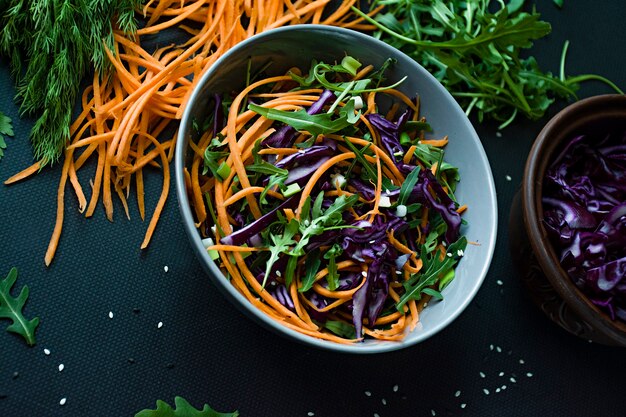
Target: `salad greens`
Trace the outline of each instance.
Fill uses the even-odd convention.
[[[378,28],[375,36],[408,54],[434,75],[459,102],[468,115],[476,111],[479,122],[488,117],[500,121],[502,128],[508,125],[520,114],[532,120],[542,117],[556,98],[575,99],[581,82],[595,79],[604,82],[616,91],[622,93],[618,87],[600,75],[588,74],[570,77],[564,75],[565,45],[559,76],[542,70],[534,57],[522,57],[522,50],[530,48],[535,40],[545,37],[551,30],[550,24],[540,19],[540,15],[535,10],[525,11],[525,0],[511,0],[506,3],[502,0],[375,0],[373,5],[386,5],[385,11],[372,18],[356,8],[352,9]],[[555,4],[561,8],[563,1],[554,0]]]
[[[170,405],[163,401],[157,400],[156,404],[157,408],[153,410],[149,409],[145,409],[135,414],[135,417],[237,417],[240,415],[237,411],[230,413],[223,413],[213,410],[209,405],[205,404],[201,410],[199,410],[192,406],[188,401],[181,397],[177,396],[174,398],[175,408],[172,408]]]
[[[9,272],[6,278],[0,281],[0,319],[10,319],[13,323],[7,327],[7,331],[15,333],[23,337],[27,344],[31,346],[35,345],[35,332],[39,322],[38,316],[31,320],[25,318],[22,311],[29,295],[29,290],[28,286],[24,286],[17,297],[11,296],[11,290],[17,279],[17,268],[12,268]]]
[[[251,150],[234,149],[230,141],[210,129],[211,124],[225,125],[228,108],[223,109],[221,120],[215,121],[216,109],[208,109],[214,119],[206,124],[203,178],[199,186],[205,190],[206,208],[211,214],[200,228],[204,236],[218,243],[207,250],[221,253],[221,267],[234,283],[257,302],[262,299],[284,321],[312,320],[305,331],[316,325],[318,337],[360,340],[367,336],[400,340],[412,319],[397,321],[410,314],[417,323],[416,311],[430,298],[442,299],[441,292],[454,277],[454,268],[463,255],[468,241],[461,233],[462,221],[454,191],[460,178],[458,169],[445,161],[443,148],[447,140],[426,140],[430,127],[416,112],[415,99],[407,97],[397,103],[394,112],[387,112],[388,102],[378,100],[394,83],[385,87],[384,71],[374,70],[358,80],[353,79],[362,66],[354,57],[347,56],[339,63],[312,62],[308,75],[290,73],[292,81],[287,89],[271,83],[246,94],[247,108],[256,114],[240,129]],[[291,96],[303,101],[304,89],[310,104],[285,110],[272,105]],[[264,132],[254,130],[261,120],[272,121],[271,128]],[[214,105],[240,101],[214,98]],[[241,167],[227,150],[240,153]],[[382,68],[390,68],[395,62],[388,60]]]

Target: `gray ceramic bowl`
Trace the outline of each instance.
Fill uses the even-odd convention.
[[[198,258],[215,286],[247,316],[277,333],[306,344],[335,351],[358,353],[372,353],[390,351],[411,346],[430,337],[451,323],[468,305],[478,290],[488,270],[495,245],[497,227],[496,196],[491,170],[482,146],[471,124],[457,103],[435,78],[413,60],[397,50],[367,35],[340,28],[312,25],[297,25],[264,32],[238,44],[214,63],[199,82],[185,110],[180,127],[175,159],[175,172],[178,198],[185,228]],[[340,60],[346,53],[366,64],[381,65],[390,57],[398,61],[389,74],[388,81],[392,83],[407,75],[407,79],[399,88],[411,97],[417,93],[421,99],[421,113],[434,128],[433,137],[448,135],[450,139],[445,158],[460,169],[461,181],[457,189],[458,200],[470,206],[463,218],[470,224],[463,229],[469,240],[480,244],[468,246],[465,256],[458,265],[456,278],[444,291],[444,301],[430,304],[421,314],[419,326],[401,342],[379,341],[370,340],[352,345],[342,345],[310,337],[289,329],[267,317],[248,302],[225,278],[206,252],[196,229],[184,181],[183,169],[189,153],[188,141],[194,135],[191,121],[204,119],[210,94],[240,90],[244,86],[247,62],[250,58],[254,69],[271,60],[270,74],[283,74],[292,66],[308,68],[312,59],[333,62]]]

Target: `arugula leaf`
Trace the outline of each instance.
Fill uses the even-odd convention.
[[[270,175],[274,175],[285,176],[289,174],[288,170],[279,168],[274,165],[269,163],[265,161],[261,161],[261,162],[248,165],[245,168],[250,171],[263,174]]]
[[[324,212],[323,214],[310,220],[303,220],[299,225],[301,236],[300,240],[290,253],[292,255],[302,256],[304,253],[304,248],[308,243],[311,237],[322,234],[325,230],[331,230],[341,228],[348,228],[353,226],[344,226],[340,225],[343,221],[342,214],[346,209],[354,205],[358,200],[358,194],[354,194],[347,197],[344,195],[339,196]]]
[[[439,298],[440,294],[430,287],[436,285],[438,281],[445,281],[444,285],[440,285],[440,290],[452,280],[448,275],[462,257],[468,241],[464,235],[447,248],[446,256],[441,259],[438,250],[429,255],[423,247],[420,257],[423,263],[422,270],[418,273],[414,274],[406,281],[403,284],[405,292],[396,304],[397,311],[401,311],[406,303],[411,299],[420,300],[423,293]]]
[[[331,114],[325,113],[310,115],[303,109],[296,111],[287,111],[271,108],[266,108],[249,103],[248,109],[253,111],[271,120],[279,121],[291,126],[299,131],[307,131],[314,136],[322,134],[326,135],[337,132],[351,124],[346,114],[343,115],[333,120]]]
[[[335,291],[339,285],[339,277],[336,264],[336,258],[343,253],[343,249],[341,245],[335,243],[324,255],[324,259],[328,259],[328,274],[326,278],[328,283],[328,287],[330,291]]]
[[[322,326],[338,336],[348,339],[352,339],[356,338],[356,332],[355,327],[343,321],[327,320]]]
[[[226,151],[220,149],[226,147],[218,141],[214,139],[205,150],[204,155],[204,162],[203,175],[206,175],[210,170],[214,177],[220,181],[222,181],[226,178],[221,176],[224,174],[224,165],[222,160],[230,154]]]
[[[6,278],[0,281],[0,318],[9,319],[13,321],[11,325],[7,327],[7,331],[15,333],[23,337],[29,346],[35,345],[35,332],[39,322],[38,316],[29,321],[23,315],[22,310],[26,302],[29,295],[29,290],[28,286],[24,286],[16,299],[11,296],[11,290],[17,279],[17,268],[12,268],[9,272]]]
[[[305,292],[311,289],[315,281],[315,276],[317,273],[321,264],[321,258],[319,249],[315,249],[314,251],[310,252],[306,258],[304,268],[306,272],[301,284],[301,289],[300,287],[299,292]]]
[[[0,112],[0,161],[4,154],[4,150],[7,146],[5,141],[4,136],[13,136],[14,134],[12,127],[11,119]]]
[[[405,205],[418,180],[420,170],[420,166],[416,166],[416,168],[411,171],[407,176],[400,189],[399,195],[398,196],[397,205]]]
[[[183,398],[178,396],[174,398],[175,409],[163,401],[157,399],[156,406],[157,408],[153,410],[147,409],[141,411],[135,414],[135,417],[238,417],[239,415],[238,410],[231,413],[223,413],[213,410],[209,405],[205,404],[201,410],[196,409]]]
[[[293,219],[284,227],[282,235],[272,234],[270,236],[272,243],[269,248],[270,252],[270,256],[267,262],[262,286],[264,287],[274,264],[278,259],[280,253],[289,253],[290,249],[290,246],[295,244],[294,236],[295,236],[298,230],[299,224],[297,220]]]

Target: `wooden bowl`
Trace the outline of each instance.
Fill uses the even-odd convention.
[[[515,198],[510,215],[509,223],[511,252],[514,261],[522,271],[524,281],[530,292],[533,299],[550,318],[562,327],[576,335],[591,341],[609,345],[626,346],[626,324],[618,319],[614,320],[596,306],[581,292],[561,266],[557,255],[543,225],[542,190],[544,175],[555,156],[572,137],[582,134],[596,135],[616,129],[626,130],[626,95],[603,95],[582,100],[567,107],[550,120],[537,137],[528,156],[521,190]]]

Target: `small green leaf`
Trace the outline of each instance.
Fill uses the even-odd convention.
[[[557,7],[562,8],[564,4],[564,0],[553,0],[553,2]]]
[[[339,321],[327,320],[322,326],[338,336],[348,339],[352,339],[356,338],[356,332],[355,327],[343,321]]]
[[[135,414],[135,417],[238,417],[239,415],[238,410],[230,413],[223,413],[213,410],[209,405],[205,404],[201,410],[196,409],[183,398],[178,396],[174,398],[175,405],[175,409],[163,401],[157,400],[156,404],[157,408],[153,410],[147,409],[141,411]]]
[[[299,292],[305,292],[311,289],[315,281],[315,276],[317,273],[321,264],[321,258],[319,249],[316,249],[307,255],[305,263],[304,268],[306,272],[301,284],[301,289],[300,287]]]
[[[29,321],[23,315],[22,310],[27,300],[29,293],[29,288],[24,286],[17,298],[13,298],[10,293],[13,286],[17,279],[17,268],[12,268],[6,278],[0,281],[0,318],[9,319],[14,322],[7,328],[7,331],[21,335],[30,346],[35,345],[35,332],[39,322],[39,318],[37,317]]]
[[[350,125],[346,116],[332,119],[330,114],[324,113],[309,115],[306,110],[302,109],[297,111],[285,111],[272,108],[267,108],[251,104],[247,108],[271,120],[279,121],[291,126],[299,131],[307,131],[314,136],[322,134],[326,135],[337,132]]]
[[[9,136],[13,137],[14,133],[12,128],[11,119],[0,112],[0,161],[4,154],[4,150],[7,146],[5,141],[4,136]]]

